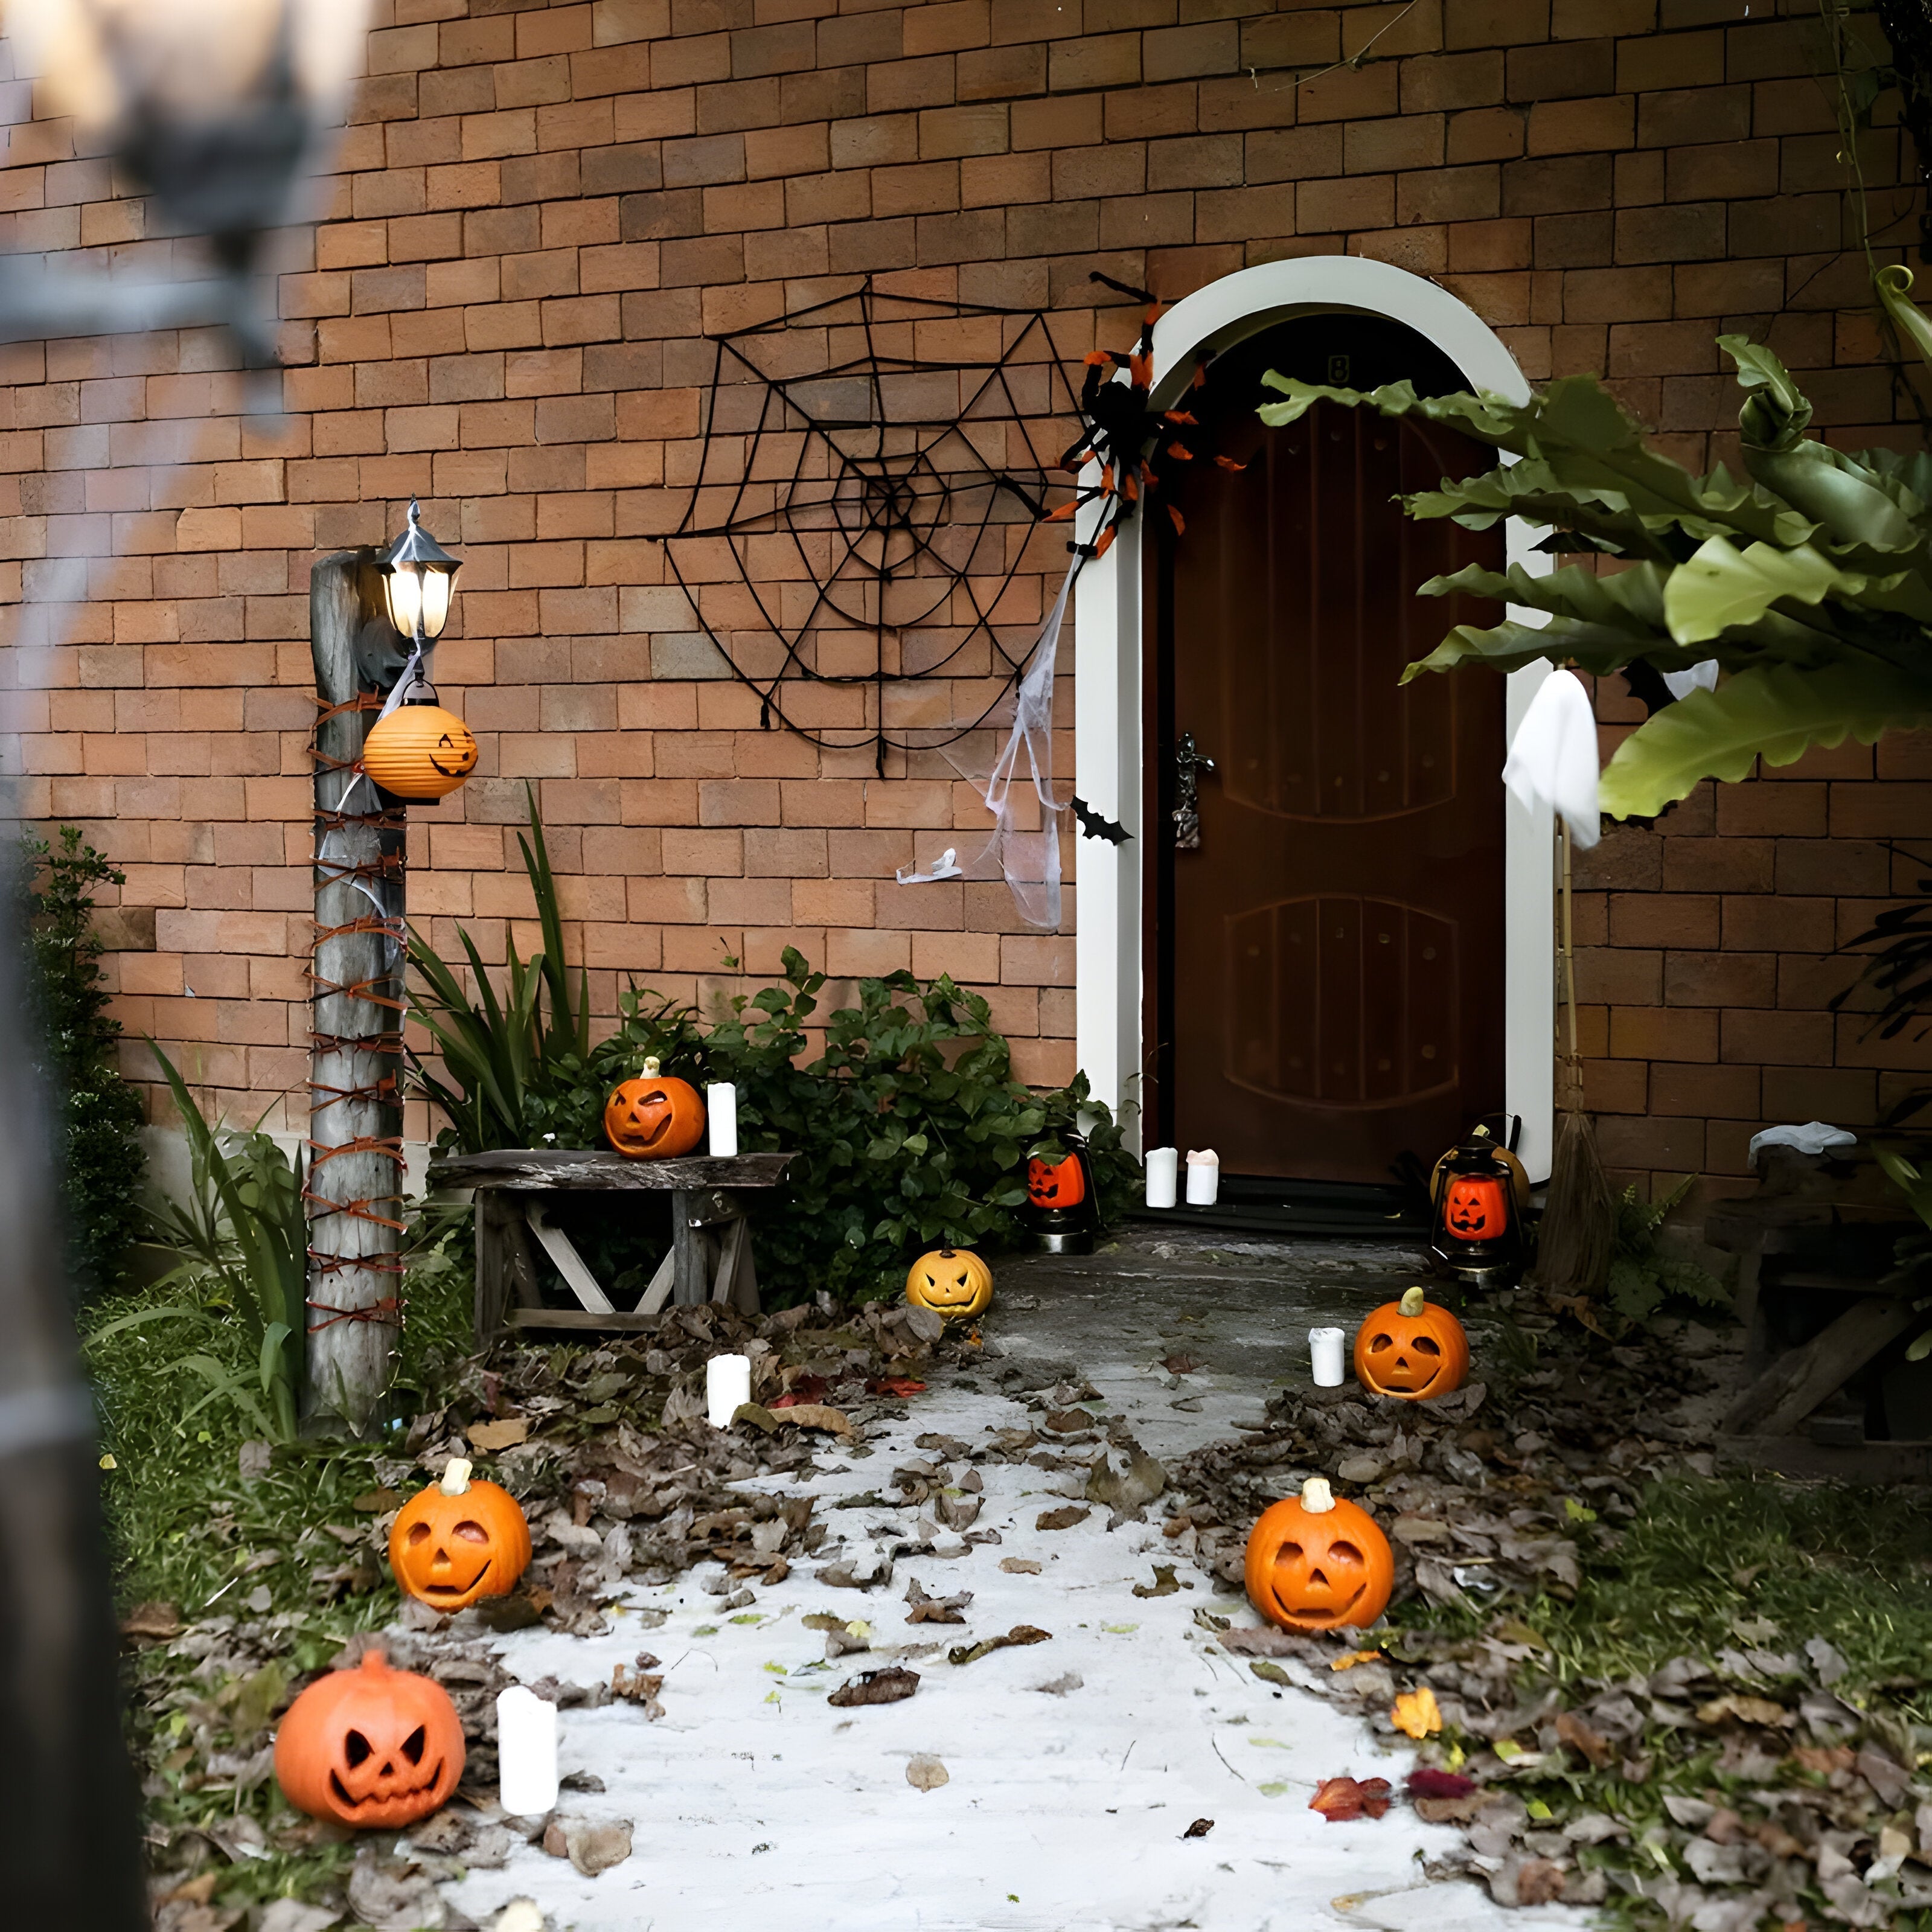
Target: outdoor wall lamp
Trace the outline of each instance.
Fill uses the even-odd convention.
[[[6,0],[6,26],[26,70],[42,79],[49,106],[74,116],[82,137],[94,137],[152,198],[166,226],[210,238],[215,273],[202,279],[129,279],[95,272],[9,263],[0,277],[0,340],[14,340],[220,323],[232,329],[254,365],[274,362],[274,304],[256,273],[267,236],[297,219],[303,183],[320,159],[362,64],[368,0]]]
[[[447,550],[421,525],[419,502],[413,498],[410,505],[407,526],[381,566],[388,610],[392,626],[400,635],[418,646],[439,639],[446,626],[460,560]]]

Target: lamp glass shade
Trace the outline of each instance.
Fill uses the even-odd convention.
[[[455,577],[461,560],[446,550],[422,526],[419,503],[411,500],[405,532],[392,546],[382,565],[386,597],[392,626],[403,638],[433,641],[440,636],[447,622]]]

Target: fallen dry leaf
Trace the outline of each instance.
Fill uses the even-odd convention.
[[[1766,1726],[1790,1724],[1796,1721],[1796,1714],[1787,1711],[1783,1706],[1765,1699],[1740,1694],[1728,1694],[1696,1708],[1696,1714],[1700,1723],[1716,1725],[1730,1718],[1747,1724]]]
[[[1180,1835],[1184,1839],[1202,1838],[1209,1834],[1214,1827],[1215,1820],[1207,1818],[1196,1818]]]
[[[966,1620],[963,1612],[972,1600],[974,1593],[968,1590],[944,1598],[929,1596],[916,1578],[910,1580],[904,1599],[910,1606],[906,1620],[909,1623],[963,1624]]]
[[[1378,1819],[1385,1814],[1390,1804],[1389,1781],[1378,1778],[1360,1781],[1346,1776],[1322,1780],[1308,1807],[1322,1814],[1329,1822],[1347,1822],[1364,1816]]]
[[[1052,1634],[1032,1625],[1016,1625],[1005,1635],[980,1641],[970,1646],[956,1646],[948,1652],[948,1661],[955,1666],[964,1666],[997,1650],[1006,1648],[1030,1646],[1050,1640]]]
[[[926,1390],[928,1384],[922,1381],[904,1377],[886,1376],[872,1378],[866,1384],[867,1394],[904,1398]]]
[[[1616,1755],[1607,1738],[1570,1711],[1561,1712],[1555,1722],[1558,1739],[1577,1750],[1594,1768],[1602,1768]]]
[[[1036,1561],[1017,1557],[1006,1557],[1000,1561],[1000,1567],[1003,1572],[1017,1574],[1040,1575],[1042,1572],[1042,1564]]]
[[[1532,1906],[1550,1903],[1562,1898],[1566,1879],[1562,1866],[1549,1859],[1532,1858],[1525,1860],[1516,1869],[1516,1898],[1519,1906]]]
[[[1329,1666],[1331,1672],[1345,1672],[1364,1664],[1378,1663],[1382,1660],[1382,1653],[1377,1650],[1361,1649],[1342,1654],[1331,1659]]]
[[[1061,1508],[1041,1512],[1036,1519],[1036,1529],[1044,1532],[1060,1531],[1072,1527],[1086,1520],[1091,1513],[1088,1508],[1076,1504],[1069,1504]]]
[[[1391,1721],[1396,1728],[1418,1741],[1442,1730],[1442,1717],[1432,1688],[1426,1684],[1397,1696],[1391,1712]]]
[[[1058,1434],[1070,1434],[1093,1427],[1097,1419],[1090,1413],[1079,1408],[1068,1408],[1048,1413],[1045,1418],[1044,1427]]]
[[[494,1454],[527,1440],[530,1427],[526,1420],[518,1418],[472,1424],[464,1432],[471,1447],[486,1453]]]
[[[1408,1774],[1405,1781],[1405,1789],[1411,1798],[1450,1799],[1464,1798],[1478,1791],[1474,1779],[1432,1767],[1419,1766]]]
[[[788,1406],[781,1418],[784,1423],[838,1435],[850,1436],[852,1428],[849,1418],[841,1410],[827,1405],[813,1403],[800,1403]]]
[[[1184,1376],[1198,1370],[1204,1365],[1200,1359],[1186,1352],[1180,1352],[1162,1358],[1160,1366],[1172,1375]]]
[[[148,1638],[158,1640],[170,1639],[180,1634],[184,1628],[178,1610],[172,1604],[157,1600],[139,1604],[122,1618],[119,1628],[123,1636]]]
[[[916,1754],[908,1760],[905,1773],[907,1782],[920,1792],[928,1792],[950,1783],[950,1774],[940,1758],[928,1754]]]
[[[898,1702],[913,1696],[920,1682],[919,1672],[896,1666],[864,1672],[828,1696],[827,1704],[842,1708]]]
[[[1132,1593],[1138,1598],[1159,1598],[1176,1593],[1181,1587],[1176,1578],[1176,1565],[1170,1564],[1154,1566],[1154,1582],[1150,1585],[1136,1584]]]

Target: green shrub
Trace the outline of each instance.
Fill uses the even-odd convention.
[[[736,1084],[741,1148],[795,1153],[784,1185],[755,1197],[752,1234],[761,1283],[782,1300],[822,1291],[861,1298],[896,1291],[916,1253],[944,1244],[998,1250],[1018,1244],[1026,1160],[1064,1156],[1064,1136],[1084,1120],[1102,1214],[1111,1218],[1125,1208],[1139,1170],[1110,1113],[1091,1097],[1083,1075],[1066,1088],[1035,1093],[1013,1078],[1009,1045],[992,1024],[986,1000],[946,978],[922,983],[906,970],[859,982],[859,1005],[815,1018],[826,977],[790,947],[783,954],[784,983],[732,1001],[729,1018],[707,1026],[696,1012],[632,986],[622,997],[616,1030],[591,1045],[580,974],[574,989],[562,958],[562,923],[540,822],[532,807],[532,839],[522,844],[546,948],[526,962],[510,950],[504,998],[490,986],[476,944],[463,933],[473,992],[418,934],[412,935],[412,1007],[439,1049],[440,1068],[416,1058],[412,1076],[448,1119],[437,1146],[451,1154],[509,1147],[601,1146],[602,1104],[610,1088],[656,1057],[668,1076]],[[593,1272],[618,1289],[640,1286],[656,1263],[634,1213],[574,1203],[564,1216]],[[824,1053],[801,1065],[813,1023],[825,1028]]]
[[[20,914],[30,946],[31,1049],[56,1109],[56,1150],[68,1224],[69,1266],[82,1292],[113,1286],[124,1276],[126,1256],[140,1232],[140,1199],[146,1162],[139,1135],[145,1116],[140,1092],[119,1072],[117,1047],[122,1027],[106,1012],[110,999],[98,963],[104,947],[92,924],[97,888],[125,878],[72,826],[63,826],[57,848],[28,832],[20,842]]]

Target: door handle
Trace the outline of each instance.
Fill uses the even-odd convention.
[[[1172,814],[1174,831],[1174,844],[1176,850],[1198,850],[1201,843],[1198,798],[1198,776],[1202,772],[1214,773],[1217,769],[1214,760],[1198,751],[1191,731],[1181,732],[1174,749],[1175,800]]]

